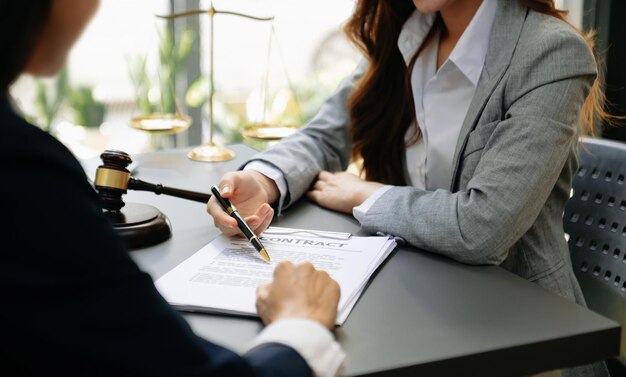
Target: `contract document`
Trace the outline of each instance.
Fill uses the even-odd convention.
[[[282,227],[280,232],[270,230],[261,236],[261,240],[271,258],[271,263],[265,262],[245,238],[231,238],[221,235],[156,281],[156,287],[166,300],[177,310],[251,316],[257,316],[255,305],[257,286],[271,282],[275,266],[282,261],[290,261],[296,264],[309,261],[318,269],[326,271],[331,277],[337,281],[341,289],[341,295],[338,307],[337,325],[343,325],[371,276],[397,245],[393,239],[378,236],[366,237],[352,236],[346,239],[340,237],[320,236],[314,233],[293,231]]]

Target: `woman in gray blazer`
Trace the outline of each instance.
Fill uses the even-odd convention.
[[[323,207],[354,214],[365,232],[381,232],[404,238],[411,245],[472,265],[496,264],[559,295],[584,305],[584,299],[574,275],[562,224],[563,208],[570,195],[572,178],[577,168],[578,135],[592,131],[592,120],[601,114],[599,103],[602,98],[596,77],[596,65],[590,41],[566,21],[564,14],[555,8],[552,0],[359,0],[345,30],[366,58],[323,105],[316,117],[297,133],[250,160],[240,172],[225,174],[220,184],[223,195],[235,203],[257,233],[263,231],[271,222],[275,207],[279,212],[304,195]],[[207,208],[224,234],[238,234],[236,224],[212,198]],[[565,370],[564,375],[595,376],[608,375],[603,363]],[[360,163],[360,176],[345,172],[350,163]]]

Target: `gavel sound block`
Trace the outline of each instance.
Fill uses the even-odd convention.
[[[101,200],[104,209],[104,213],[111,222],[118,233],[126,242],[129,248],[133,249],[150,246],[165,241],[171,237],[171,227],[169,219],[155,207],[146,204],[134,203],[124,203],[122,196],[127,190],[150,191],[158,195],[163,194],[200,202],[207,203],[211,195],[207,194],[167,187],[160,184],[153,184],[133,178],[127,168],[133,161],[125,151],[107,150],[101,154],[102,164],[96,169],[95,188]]]

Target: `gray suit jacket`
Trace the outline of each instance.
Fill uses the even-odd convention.
[[[418,248],[445,255],[461,262],[478,265],[493,264],[498,265],[559,295],[584,305],[584,299],[574,275],[562,224],[564,206],[570,195],[572,177],[577,168],[576,158],[582,105],[596,76],[596,61],[582,37],[570,26],[552,17],[529,10],[513,0],[500,0],[483,71],[456,145],[454,174],[450,190],[427,191],[411,187],[395,187],[389,190],[371,207],[362,223],[365,232],[383,232],[402,237]],[[339,171],[345,169],[350,161],[351,140],[347,131],[348,117],[345,101],[365,68],[362,64],[352,76],[345,80],[312,121],[298,133],[255,157],[276,167],[285,174],[289,195],[285,202],[286,207],[306,192],[320,170]],[[585,369],[580,376],[604,375],[604,371],[594,372]]]
[[[386,192],[368,212],[362,224],[363,230],[371,232],[380,231],[402,237],[416,247],[438,253],[468,264],[497,264],[572,300],[583,301],[574,287],[562,222],[564,205],[569,196],[572,177],[576,169],[576,150],[582,104],[596,75],[596,63],[583,39],[569,26],[553,18],[522,8],[517,1],[500,0],[483,72],[456,145],[454,176],[450,190],[427,191],[410,187],[395,187]],[[347,128],[349,118],[345,101],[366,67],[362,63],[353,75],[342,83],[335,94],[325,102],[316,117],[298,133],[253,158],[274,165],[284,173],[288,188],[285,207],[304,194],[321,170],[337,171],[345,170],[350,161],[351,142]]]

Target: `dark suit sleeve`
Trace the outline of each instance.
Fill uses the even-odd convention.
[[[246,360],[255,370],[259,377],[308,377],[312,375],[312,371],[306,362],[296,351],[291,348],[281,344],[274,344],[266,344],[256,347],[245,355]]]
[[[16,369],[16,375],[115,376],[305,376],[310,373],[303,359],[289,347],[277,345],[265,346],[244,357],[197,337],[179,314],[172,310],[157,291],[150,276],[139,269],[129,256],[124,246],[102,214],[98,199],[78,163],[67,150],[46,134],[20,130],[11,135],[13,143],[0,143],[0,161],[10,161],[4,168],[0,194],[5,225],[2,229],[2,250],[0,254],[0,284],[2,336],[0,342],[0,367]]]

